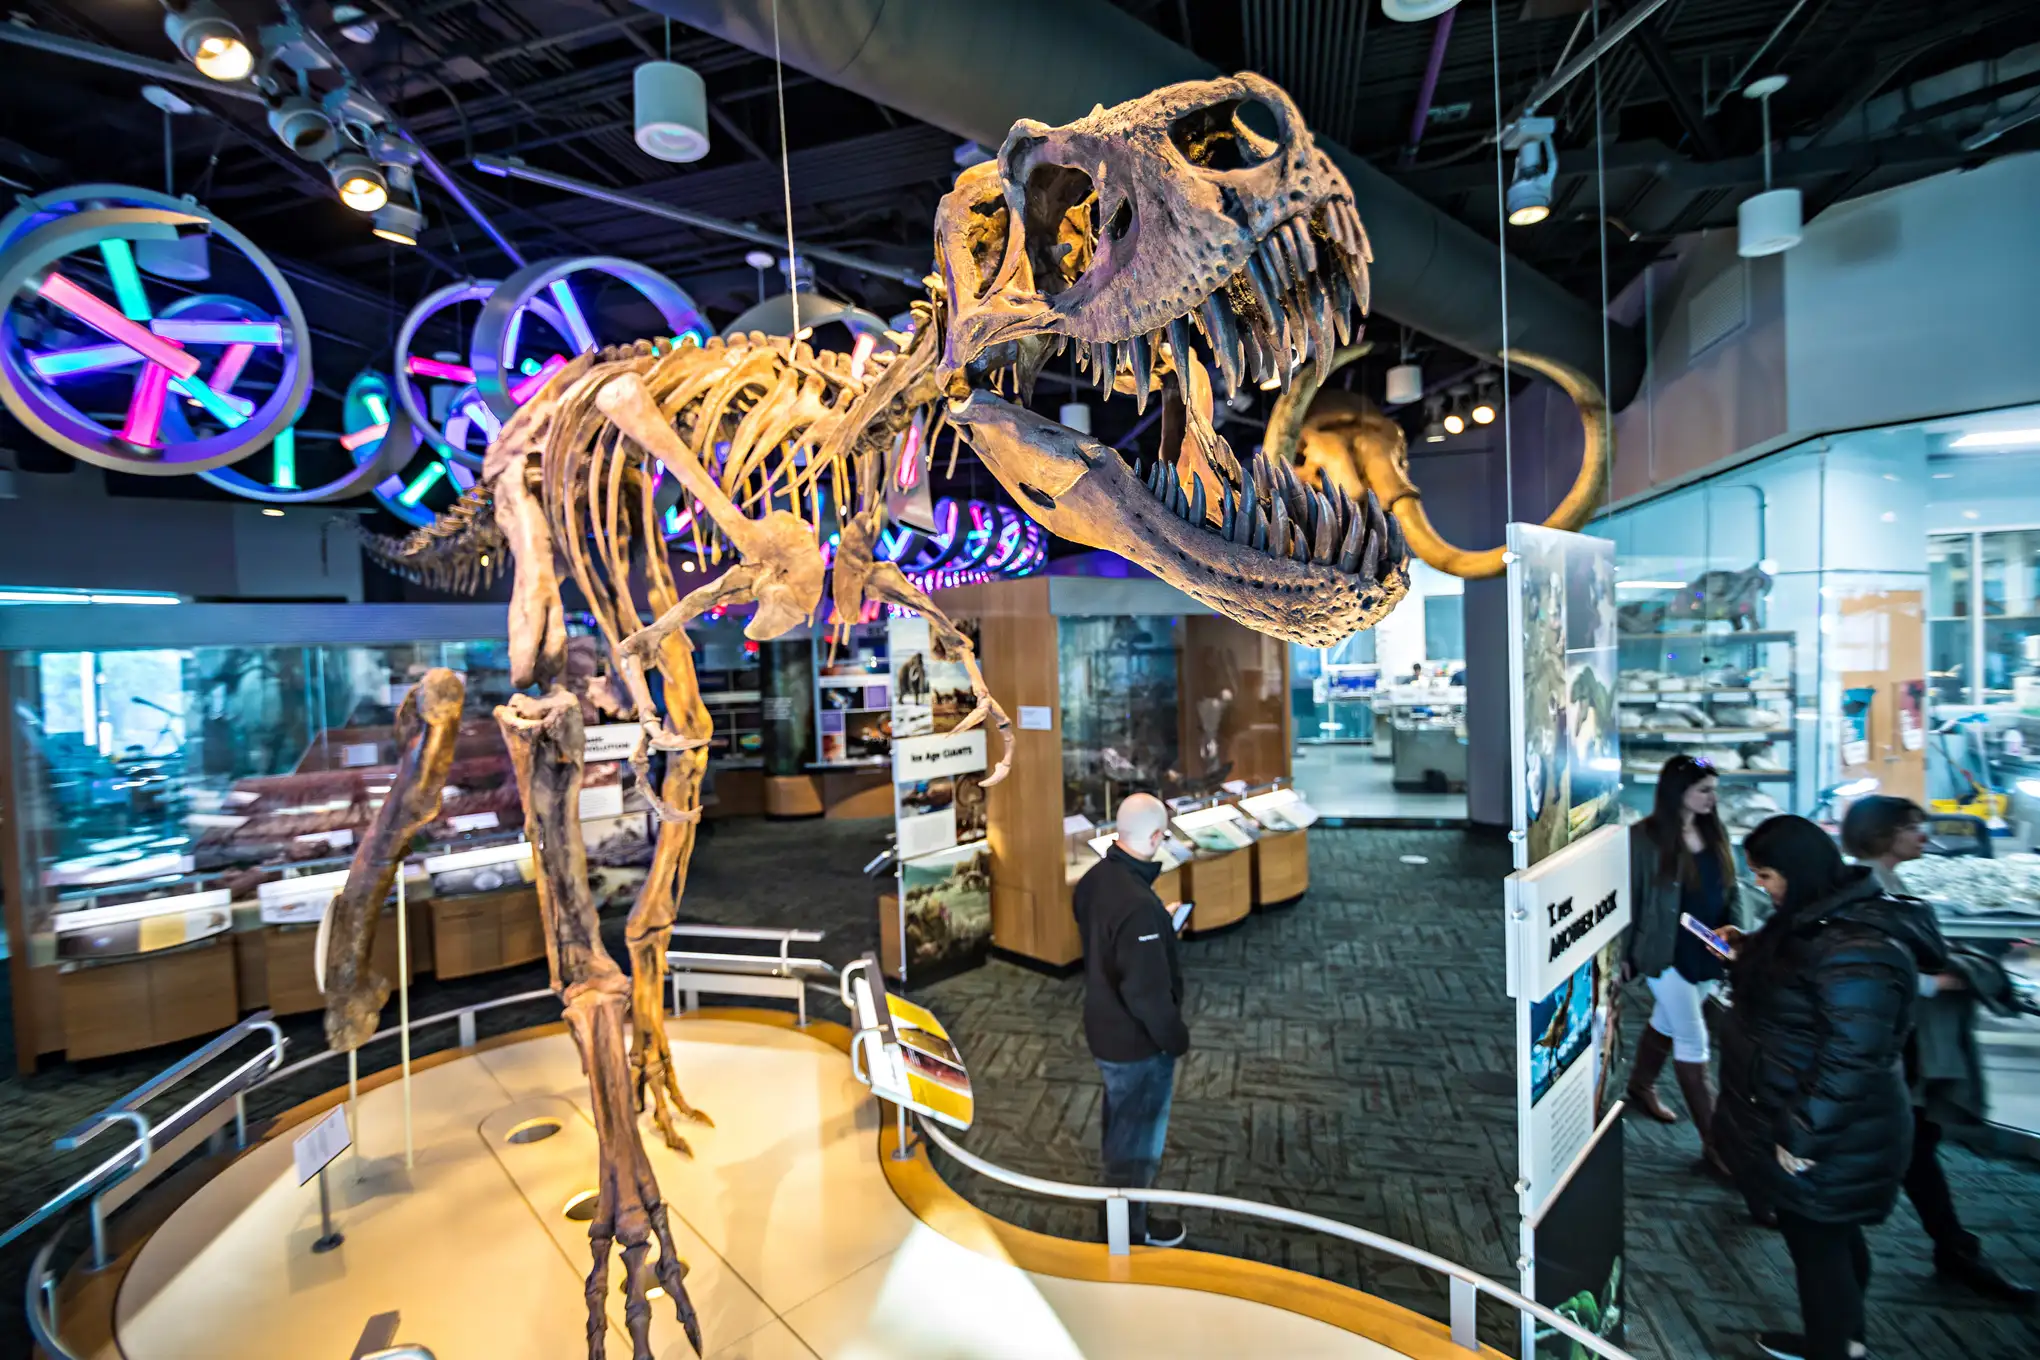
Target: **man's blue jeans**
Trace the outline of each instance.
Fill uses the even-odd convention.
[[[1096,1061],[1104,1080],[1103,1133],[1103,1164],[1105,1185],[1116,1188],[1148,1188],[1154,1185],[1166,1139],[1167,1124],[1172,1103],[1175,1058],[1160,1052],[1149,1058],[1131,1062]],[[1129,1204],[1129,1229],[1132,1242],[1142,1242],[1146,1228],[1146,1205],[1136,1202]]]

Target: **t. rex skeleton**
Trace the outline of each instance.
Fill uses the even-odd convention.
[[[1328,644],[1381,620],[1408,589],[1408,555],[1400,525],[1376,495],[1306,487],[1285,458],[1239,459],[1212,426],[1213,372],[1229,396],[1243,378],[1282,386],[1307,370],[1321,380],[1367,298],[1368,245],[1344,178],[1316,148],[1289,96],[1257,75],[1175,85],[1058,128],[1022,120],[993,161],[965,170],[937,212],[936,271],[900,351],[860,362],[759,333],[677,349],[651,344],[579,356],[503,426],[474,490],[436,523],[402,541],[371,539],[370,551],[404,575],[473,590],[514,559],[510,671],[521,693],[496,711],[523,788],[554,980],[592,1087],[603,1168],[588,1283],[590,1355],[601,1356],[609,1250],[621,1240],[634,1356],[650,1360],[644,1256],[659,1236],[658,1277],[700,1343],[632,1109],[647,1106],[666,1141],[682,1147],[672,1117],[690,1115],[674,1078],[660,1001],[663,950],[691,850],[708,729],[683,625],[715,605],[756,604],[746,636],[769,639],[815,614],[827,573],[819,547],[822,491],[839,511],[833,601],[844,622],[876,599],[923,611],[940,648],[967,663],[978,706],[968,721],[992,718],[1007,743],[989,785],[1009,768],[1011,729],[980,677],[969,643],[893,565],[875,559],[884,488],[907,442],[915,421],[949,421],[1030,516],[1063,537],[1117,551],[1235,620],[1287,641]],[[601,946],[577,822],[582,708],[563,683],[567,638],[557,558],[585,599],[643,736],[632,759],[662,818],[652,873],[629,917],[630,985]],[[1045,361],[1070,347],[1101,387],[1165,401],[1159,455],[1129,459],[996,393],[1027,393]],[[656,464],[673,476],[736,562],[717,579],[681,598],[659,532]],[[635,566],[656,621],[644,625],[629,584]],[[1251,104],[1274,119],[1272,139],[1240,117]],[[635,1041],[625,1053],[626,993]]]

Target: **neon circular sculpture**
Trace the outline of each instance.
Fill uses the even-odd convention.
[[[0,223],[0,299],[5,299],[4,323],[0,323],[0,399],[38,438],[99,467],[146,475],[183,475],[217,469],[269,445],[301,415],[310,389],[309,331],[298,303],[280,272],[241,234],[195,204],[124,186],[82,186],[29,200]],[[136,243],[175,240],[206,233],[239,249],[276,297],[275,310],[207,294],[211,308],[158,306],[133,258]],[[252,363],[270,368],[277,374],[261,401],[234,392]],[[208,428],[198,432],[183,411],[187,403],[201,412]],[[107,202],[142,206],[90,206]]]
[[[554,354],[542,361],[534,358],[514,382],[515,398],[501,414],[487,411],[476,390],[476,373],[470,365],[415,350],[422,334],[441,314],[471,303],[486,304],[503,286],[495,280],[466,280],[450,284],[427,295],[407,315],[398,333],[395,349],[395,391],[398,404],[423,442],[444,451],[453,462],[478,470],[482,465],[484,448],[469,448],[469,437],[480,420],[471,408],[483,408],[482,414],[496,423],[539,388],[566,360],[565,354]],[[548,301],[535,301],[515,313],[518,326],[513,328],[503,355],[512,362],[516,359],[517,334],[527,312],[541,319],[561,337],[569,336],[570,326],[564,315]],[[462,414],[468,423],[451,430],[462,438],[450,438],[448,427]]]
[[[522,325],[527,311],[543,315],[577,355],[597,346],[598,340],[571,283],[574,274],[597,273],[629,285],[657,310],[675,341],[691,333],[699,343],[712,332],[689,295],[671,280],[641,264],[615,257],[587,256],[540,261],[516,272],[492,291],[474,328],[469,350],[472,379],[482,402],[500,419],[506,419],[567,359],[565,354],[544,360],[538,374],[523,375],[517,356]]]
[[[382,506],[404,522],[420,528],[476,484],[474,470],[454,457],[452,444],[427,444],[395,396],[392,380],[381,372],[365,370],[355,376],[343,397],[341,444],[357,462],[357,472]],[[463,417],[456,412],[447,422],[451,432],[464,438]]]
[[[309,504],[344,499],[365,493],[392,470],[383,454],[395,457],[397,467],[410,456],[405,447],[415,448],[417,438],[400,412],[396,415],[400,430],[387,440],[390,418],[387,408],[387,382],[378,375],[363,373],[354,380],[342,405],[348,417],[337,443],[349,456],[347,472],[322,483],[306,486],[301,483],[297,427],[288,427],[271,441],[269,479],[265,482],[249,474],[252,468],[230,467],[199,472],[199,477],[240,497],[270,504]],[[372,378],[381,385],[383,406],[378,430],[365,436],[361,433],[370,423],[355,393],[365,378]],[[167,318],[189,304],[202,304],[206,310],[245,308],[239,299],[200,296],[182,300],[163,311]],[[164,419],[166,430],[183,417],[173,406]],[[244,464],[257,462],[252,455]]]
[[[1028,575],[1046,562],[1046,535],[1039,525],[1009,506],[975,500],[961,502],[942,497],[933,507],[937,530],[932,532],[901,524],[890,525],[881,536],[878,556],[894,562],[915,578],[937,572],[946,577],[967,572],[972,579]]]

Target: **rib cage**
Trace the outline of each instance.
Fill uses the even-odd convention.
[[[585,590],[591,567],[618,584],[629,579],[631,537],[657,543],[661,537],[644,477],[643,455],[597,412],[593,401],[604,380],[636,368],[678,432],[733,500],[751,516],[768,507],[788,509],[814,525],[819,521],[818,493],[847,514],[854,504],[866,458],[882,460],[912,415],[898,384],[877,381],[901,356],[871,355],[853,377],[852,357],[757,332],[685,347],[621,346],[605,350],[600,361],[575,381],[549,431],[542,457],[545,505],[556,545]],[[472,594],[487,588],[504,569],[509,552],[493,518],[491,484],[486,479],[425,527],[402,538],[363,532],[364,549],[394,574],[436,589]],[[717,561],[729,546],[713,522],[700,515],[687,530],[709,561]]]

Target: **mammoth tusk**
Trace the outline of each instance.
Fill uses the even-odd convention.
[[[1423,507],[1420,494],[1413,490],[1387,507],[1398,518],[1411,553],[1438,571],[1463,579],[1483,579],[1500,574],[1504,568],[1504,548],[1498,547],[1478,552],[1461,549],[1442,538],[1431,524]]]
[[[1501,357],[1548,378],[1575,402],[1584,431],[1581,469],[1568,493],[1544,523],[1547,528],[1576,532],[1588,522],[1605,492],[1612,455],[1612,430],[1606,403],[1598,385],[1581,372],[1559,362],[1520,350],[1507,350]],[[1478,552],[1461,549],[1437,535],[1422,507],[1420,494],[1413,489],[1390,506],[1401,521],[1412,552],[1434,568],[1464,579],[1482,579],[1500,574],[1504,568],[1504,549],[1500,547]]]
[[[1271,406],[1263,442],[1264,452],[1277,463],[1293,463],[1299,445],[1303,423],[1322,384],[1314,369],[1308,365],[1297,372],[1293,387],[1281,393]],[[1371,352],[1373,345],[1365,341],[1336,350],[1326,371],[1325,377]]]
[[[1582,467],[1570,491],[1544,523],[1545,527],[1575,532],[1588,522],[1605,493],[1612,459],[1612,427],[1606,401],[1598,385],[1583,373],[1557,361],[1520,350],[1507,350],[1501,355],[1505,361],[1523,366],[1547,378],[1575,402],[1581,419],[1583,434]]]

